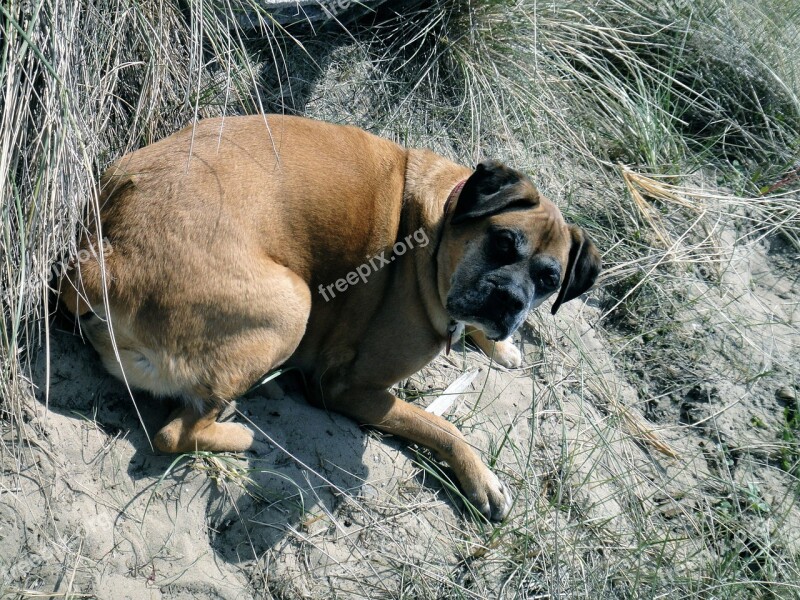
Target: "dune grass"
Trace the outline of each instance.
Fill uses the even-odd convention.
[[[491,451],[518,494],[513,519],[495,528],[468,521],[454,537],[466,547],[460,566],[448,573],[404,555],[387,557],[398,575],[397,598],[497,597],[797,597],[800,556],[782,536],[797,502],[800,427],[791,403],[781,420],[779,436],[748,464],[785,480],[785,494],[765,499],[755,479],[733,474],[732,456],[741,457],[701,417],[684,430],[652,417],[674,442],[676,430],[706,443],[697,453],[719,452],[698,493],[677,490],[682,470],[653,475],[632,458],[637,444],[624,436],[624,411],[609,368],[639,389],[641,413],[664,398],[687,395],[717,369],[751,392],[780,374],[796,392],[796,360],[783,356],[765,364],[765,327],[738,302],[741,292],[726,276],[740,251],[767,245],[788,278],[800,247],[800,8],[790,0],[753,3],[742,0],[553,2],[437,0],[410,4],[398,13],[386,6],[361,21],[281,24],[254,3],[126,2],[56,4],[42,0],[0,5],[0,297],[0,399],[4,477],[15,479],[14,462],[34,434],[24,423],[32,397],[31,356],[48,352],[49,276],[53,264],[68,259],[87,214],[97,210],[93,184],[106,164],[203,116],[283,111],[354,124],[412,146],[426,145],[465,164],[495,156],[529,172],[571,220],[587,228],[604,252],[605,270],[591,322],[610,349],[611,365],[599,362],[579,335],[532,316],[543,354],[529,357],[533,413],[542,418],[527,441],[504,436],[502,430],[491,430]],[[713,332],[719,347],[692,334],[693,328]],[[420,461],[431,478],[446,477],[433,462]],[[463,425],[489,428],[477,411]],[[597,488],[611,509],[595,506]],[[567,334],[569,351],[554,350]],[[791,319],[777,325],[797,334]],[[731,339],[746,350],[730,350]],[[584,425],[595,433],[582,439]]]

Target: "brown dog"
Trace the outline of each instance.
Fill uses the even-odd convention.
[[[154,443],[163,452],[246,451],[253,443],[253,432],[239,424],[216,422],[222,408],[279,365],[296,366],[305,373],[313,403],[431,448],[452,467],[467,497],[487,518],[501,520],[511,507],[509,490],[482,462],[453,424],[391,395],[387,388],[429,363],[467,324],[476,343],[506,366],[518,366],[520,354],[508,339],[530,310],[558,291],[552,311],[592,287],[601,267],[597,250],[581,229],[566,224],[555,204],[540,195],[527,176],[490,160],[471,171],[427,150],[409,150],[358,129],[293,117],[272,115],[206,120],[126,156],[108,170],[101,181],[101,232],[108,245],[103,255],[94,236],[82,239],[82,248],[93,256],[65,275],[60,284],[62,302],[78,317],[109,371],[138,388],[188,401],[155,436]]]

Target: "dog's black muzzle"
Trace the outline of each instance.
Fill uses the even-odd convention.
[[[507,338],[519,327],[526,317],[534,296],[534,290],[532,285],[512,277],[504,277],[493,274],[479,281],[476,286],[457,297],[448,298],[447,306],[449,314],[457,320],[478,325],[492,341],[502,340]]]

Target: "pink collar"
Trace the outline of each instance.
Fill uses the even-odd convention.
[[[468,179],[464,179],[454,186],[449,195],[444,205],[443,210],[443,218],[446,219],[451,206],[452,202],[457,199],[467,180]]]

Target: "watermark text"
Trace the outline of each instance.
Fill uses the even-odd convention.
[[[426,231],[422,229],[418,229],[393,245],[389,257],[386,256],[389,249],[373,256],[343,277],[326,286],[320,284],[318,290],[326,302],[336,297],[337,292],[341,293],[360,282],[367,283],[369,276],[395,261],[397,257],[402,256],[408,251],[416,247],[423,248],[427,246],[430,241]]]

